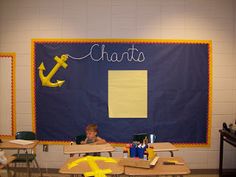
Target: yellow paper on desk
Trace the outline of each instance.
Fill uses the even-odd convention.
[[[91,171],[89,172],[85,172],[84,175],[86,177],[92,176],[97,177],[106,177],[106,174],[112,173],[112,170],[110,169],[100,169],[97,164],[96,161],[97,160],[101,160],[105,162],[113,163],[117,163],[117,161],[115,159],[107,157],[88,156],[87,156],[78,159],[68,164],[67,165],[68,169],[70,169],[78,165],[82,162],[87,162],[89,165],[91,169]]]
[[[148,159],[150,159],[154,158],[155,154],[156,155],[153,148],[147,148],[148,155]]]

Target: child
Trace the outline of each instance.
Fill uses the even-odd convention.
[[[81,141],[81,144],[105,144],[106,142],[105,140],[97,136],[98,130],[98,128],[96,124],[89,124],[86,128],[86,139],[83,141]]]

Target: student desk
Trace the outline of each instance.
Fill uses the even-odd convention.
[[[171,157],[175,156],[174,155],[173,151],[178,151],[178,149],[172,144],[168,142],[160,142],[158,143],[151,143],[147,144],[150,146],[148,147],[152,146],[154,147],[154,151],[157,152],[169,152],[171,153]]]
[[[61,168],[60,167],[59,173],[66,174],[75,175],[81,175],[87,172],[91,171],[91,169],[87,162],[81,162],[76,166],[70,169],[68,169],[67,164],[68,164],[78,159],[82,158],[84,157],[71,157],[73,158],[69,158]],[[99,160],[96,161],[96,163],[100,169],[111,169],[112,171],[111,175],[119,175],[124,173],[124,167],[119,165],[118,162],[119,158],[114,158],[116,161],[117,159],[117,163],[110,163]]]
[[[0,144],[0,149],[20,150],[25,150],[26,154],[27,154],[28,154],[27,150],[30,149],[34,149],[37,145],[40,142],[37,140],[30,140],[30,141],[34,142],[28,145],[24,145],[13,143],[12,143],[8,141],[1,143]],[[27,158],[26,159],[27,167],[28,171],[28,175],[29,177],[31,176],[30,171],[30,165]],[[25,156],[28,157],[27,155]]]
[[[0,169],[1,169],[8,166],[14,159],[15,161],[15,157],[13,156],[9,156],[11,157],[6,157],[7,159],[7,163],[8,164],[4,165],[0,163]]]
[[[232,133],[230,133],[230,132],[223,129],[224,130],[219,130],[220,134],[220,153],[219,168],[219,176],[221,177],[223,174],[223,154],[224,148],[223,150],[224,144],[224,142],[226,142],[230,144],[235,147],[236,147],[236,135]]]
[[[28,140],[34,142],[28,145],[24,145],[13,143],[12,143],[8,141],[1,143],[0,144],[0,149],[10,149],[23,150],[32,149],[36,147],[39,142],[38,140]]]
[[[78,144],[74,145],[65,145],[64,148],[64,154],[76,154],[91,153],[104,152],[108,152],[111,158],[112,154],[112,153],[115,149],[111,144],[107,143],[105,144],[97,144],[99,145],[91,144],[84,144],[76,145]]]
[[[165,158],[160,158],[155,166],[149,169],[138,168],[130,167],[125,167],[125,174],[131,176],[156,176],[161,175],[166,176],[168,175],[177,176],[177,175],[181,176],[185,175],[190,174],[190,170],[186,164],[182,165],[165,165],[164,166],[163,161],[172,160],[176,160],[180,162],[184,162],[184,160],[180,157],[169,157]]]
[[[111,175],[119,175],[124,174],[130,176],[155,176],[159,175],[166,176],[172,175],[173,176],[177,176],[177,175],[181,176],[185,175],[190,174],[190,170],[186,164],[182,165],[165,165],[164,166],[163,161],[172,160],[176,160],[180,162],[184,162],[184,160],[180,157],[170,157],[166,158],[160,158],[155,166],[149,169],[139,168],[130,167],[126,167],[122,166],[117,163],[108,163],[100,160],[96,161],[97,165],[102,169],[111,169],[112,171]],[[88,162],[81,162],[76,166],[70,169],[68,169],[67,164],[83,157],[73,157],[68,159],[64,165],[60,168],[59,173],[63,174],[78,175],[82,175],[83,173],[91,171],[90,166],[89,168]],[[118,162],[120,158],[115,158]]]
[[[14,161],[16,157],[12,156],[8,157],[6,157],[7,159],[7,164],[6,165],[0,164],[0,172],[2,168],[6,167],[7,169],[7,171],[8,177],[11,176],[10,173],[9,168],[9,164],[13,161]]]

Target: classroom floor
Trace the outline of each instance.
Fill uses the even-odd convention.
[[[186,177],[219,177],[219,175],[217,174],[198,174],[194,175],[186,175]],[[70,175],[63,175],[56,173],[45,173],[44,172],[43,177],[70,177]],[[27,177],[27,175],[28,174],[24,173],[20,172],[22,173],[17,173],[17,176],[15,177]],[[6,171],[2,171],[1,170],[0,177],[7,177],[7,175]],[[32,177],[39,177],[41,176],[37,173],[32,173]],[[121,177],[127,177],[126,175],[122,175]],[[166,176],[164,177],[168,177],[170,176]],[[232,176],[230,177],[234,177],[236,176]],[[161,177],[163,176],[158,176]],[[231,176],[226,176],[229,177]]]

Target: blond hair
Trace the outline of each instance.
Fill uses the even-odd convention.
[[[89,124],[88,126],[87,124],[86,131],[88,131],[97,132],[98,134],[98,126],[95,124]]]

